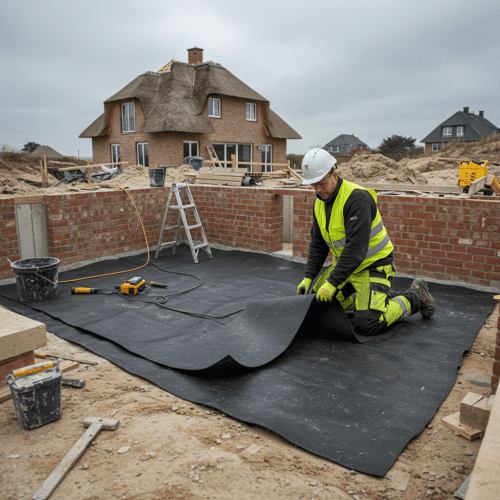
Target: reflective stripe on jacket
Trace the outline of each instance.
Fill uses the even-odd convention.
[[[345,246],[346,238],[344,220],[344,208],[345,204],[352,192],[356,189],[361,189],[367,191],[374,199],[377,204],[377,196],[374,190],[367,189],[343,179],[342,183],[333,205],[331,213],[328,232],[326,226],[326,217],[325,202],[318,198],[315,200],[314,212],[323,237],[333,255],[333,265],[339,259]],[[390,255],[394,248],[392,243],[384,226],[377,206],[376,215],[372,223],[368,250],[365,258],[354,272],[359,272],[381,259]]]

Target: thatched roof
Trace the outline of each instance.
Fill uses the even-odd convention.
[[[209,96],[219,95],[262,102],[264,106],[264,121],[270,136],[278,138],[298,139],[302,138],[277,115],[269,109],[269,101],[249,87],[220,65],[210,62],[200,64],[196,66],[172,60],[157,73],[150,72],[139,76],[120,91],[105,101],[105,112],[90,125],[79,137],[84,138],[104,136],[109,134],[110,112],[109,104],[117,102],[135,99],[139,101],[144,114],[144,119],[140,132],[147,133],[162,132],[213,133],[214,129],[208,115],[204,112]]]
[[[64,156],[56,151],[52,148],[48,146],[44,145],[40,145],[33,151],[26,156],[30,157],[43,158],[44,154],[45,154],[47,158],[55,159],[59,158],[59,159],[64,157]]]

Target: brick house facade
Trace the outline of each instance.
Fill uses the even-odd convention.
[[[213,146],[221,160],[230,160],[233,153],[239,161],[286,163],[286,140],[301,137],[269,108],[269,102],[219,65],[201,62],[202,49],[189,49],[189,64],[172,61],[158,72],[142,75],[104,103],[105,112],[79,136],[92,138],[94,163],[107,163],[120,160],[130,164],[157,165],[183,165],[185,156],[202,156],[206,161],[210,159],[207,146]],[[132,128],[122,118],[133,109],[134,118]],[[262,166],[253,166],[253,171],[262,171]],[[209,116],[209,105],[212,114],[220,117]],[[152,90],[158,94],[151,97]],[[132,131],[123,131],[129,127]]]

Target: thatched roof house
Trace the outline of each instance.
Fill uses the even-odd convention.
[[[33,151],[27,155],[27,156],[35,158],[43,158],[45,153],[47,158],[52,159],[60,159],[64,157],[64,156],[56,151],[52,148],[46,145],[40,145]]]
[[[129,102],[135,102],[135,133],[142,136],[136,140],[145,140],[149,134],[177,136],[182,135],[187,140],[210,144],[219,141],[252,144],[257,147],[261,143],[277,140],[285,140],[285,152],[287,139],[301,139],[300,135],[270,109],[268,100],[248,86],[219,64],[201,61],[202,49],[189,49],[190,64],[172,60],[157,72],[149,72],[139,76],[114,95],[104,101],[104,113],[100,116],[80,134],[80,138],[89,138],[100,141],[115,134],[114,142],[118,137],[115,130],[119,123],[116,117],[118,110],[117,105]],[[247,103],[255,104],[257,110],[255,119],[249,121],[248,116],[243,123],[234,123],[234,102],[238,102],[243,106]],[[209,116],[207,105],[211,97],[220,100],[221,116]],[[238,128],[233,137],[228,137],[228,130]],[[153,154],[153,145],[149,143],[149,157]],[[257,129],[262,137],[256,137]],[[164,160],[158,156],[159,163]],[[254,122],[260,123],[257,128]]]

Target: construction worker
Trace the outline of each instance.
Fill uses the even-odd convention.
[[[312,186],[316,192],[311,240],[304,278],[298,287],[297,294],[306,294],[310,292],[312,282],[318,275],[331,250],[333,262],[320,276],[313,289],[319,302],[331,302],[335,296],[346,310],[354,308],[354,327],[356,332],[366,335],[377,335],[398,320],[420,311],[424,318],[429,318],[435,313],[435,302],[428,290],[427,284],[421,279],[415,279],[409,289],[396,295],[391,289],[391,282],[395,273],[393,251],[393,245],[383,224],[377,205],[377,196],[374,190],[367,189],[341,178],[336,170],[336,159],[323,149],[315,148],[307,151],[302,163],[303,184]]]

